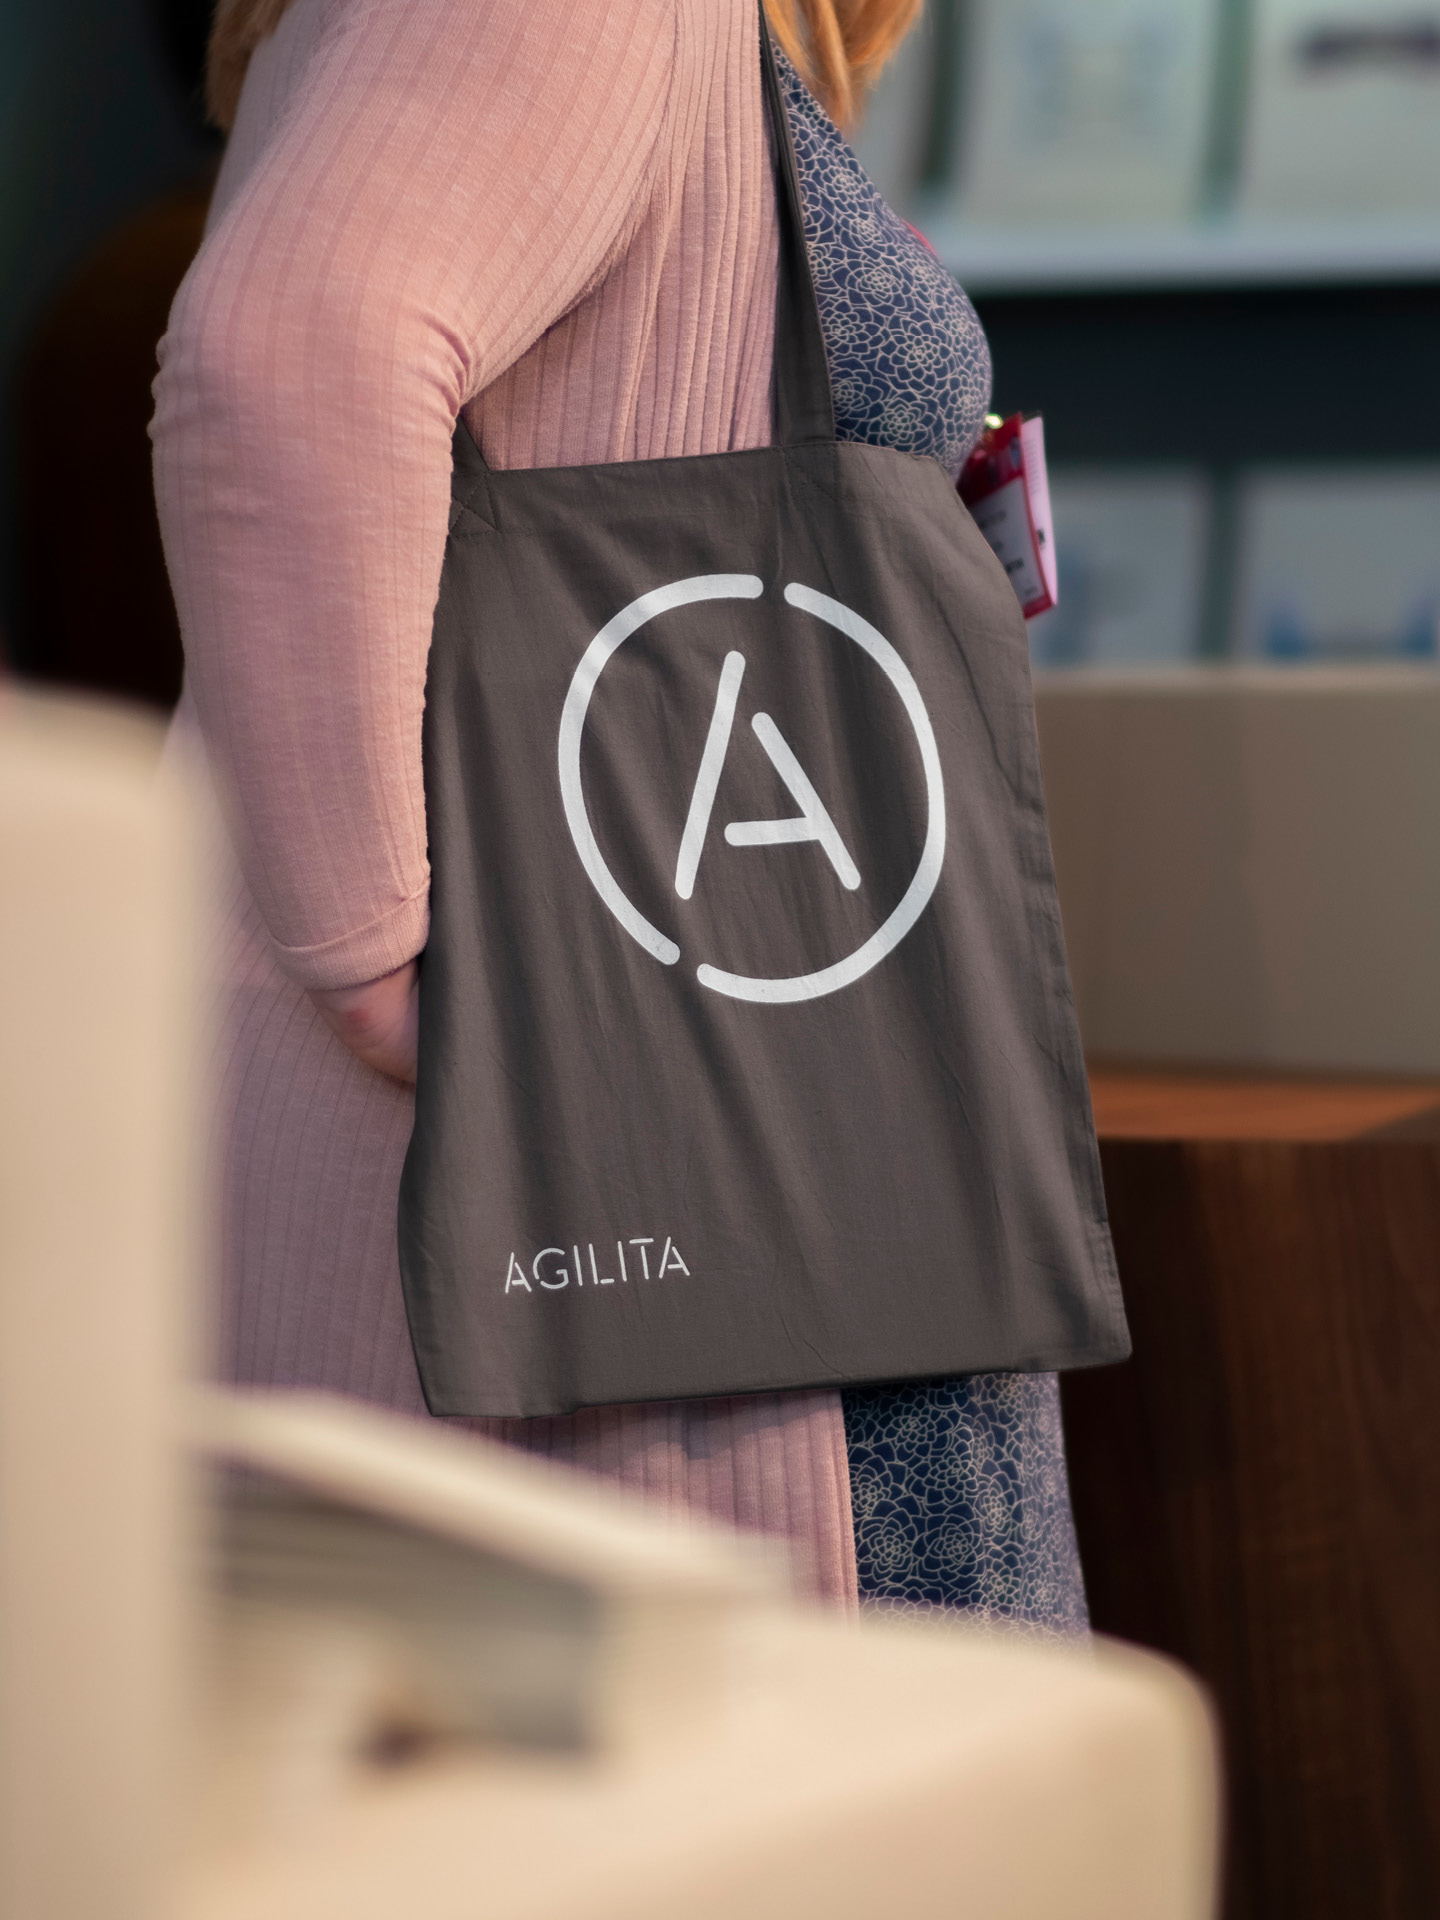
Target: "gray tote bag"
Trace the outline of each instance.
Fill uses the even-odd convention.
[[[552,1415],[590,1405],[1109,1362],[1128,1352],[1052,876],[1023,621],[1005,575],[935,460],[837,440],[788,128],[762,21],[763,82],[774,135],[781,237],[772,448],[568,469],[489,471],[464,427],[456,433],[451,527],[430,652],[424,746],[434,917],[423,962],[416,1120],[401,1187],[399,1245],[411,1334],[428,1403],[434,1414]]]

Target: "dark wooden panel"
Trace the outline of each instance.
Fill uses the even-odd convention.
[[[1065,1398],[1077,1519],[1096,1627],[1177,1654],[1210,1682],[1219,1703],[1228,1746],[1232,1805],[1231,1920],[1428,1919],[1440,1912],[1440,1144],[1374,1137],[1340,1142],[1109,1139],[1101,1148],[1136,1355],[1125,1367],[1067,1377]]]

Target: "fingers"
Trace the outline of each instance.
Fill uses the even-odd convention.
[[[418,969],[413,961],[393,973],[353,988],[313,990],[310,995],[326,1022],[359,1061],[403,1084],[414,1085],[418,1044]]]

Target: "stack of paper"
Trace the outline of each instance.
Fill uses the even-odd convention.
[[[225,1471],[216,1491],[215,1584],[220,1606],[211,1640],[216,1778],[209,1797],[212,1831],[264,1829],[274,1805],[309,1806],[338,1794],[365,1768],[388,1756],[489,1744],[619,1754],[701,1730],[715,1717],[729,1676],[730,1634],[738,1607],[784,1597],[784,1564],[766,1549],[686,1520],[667,1530],[599,1484],[579,1506],[569,1476],[525,1456],[320,1396],[209,1395],[194,1402],[193,1432]]]

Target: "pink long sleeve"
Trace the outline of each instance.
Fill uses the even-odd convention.
[[[414,1108],[409,1093],[348,1055],[299,988],[356,983],[409,959],[425,942],[427,870],[419,746],[425,662],[448,516],[450,437],[458,406],[496,467],[559,465],[719,451],[768,441],[776,227],[760,98],[755,0],[296,0],[254,59],[219,185],[210,236],[178,299],[163,352],[155,427],[158,498],[187,650],[188,695],[228,800],[241,866],[219,942],[218,1186],[223,1208],[222,1370],[249,1385],[323,1387],[426,1417],[406,1324],[394,1238],[398,1185]],[[833,1392],[592,1410],[568,1420],[472,1424],[647,1492],[791,1540],[806,1588],[843,1601],[856,1584],[843,1425]]]
[[[288,17],[244,110],[266,118],[265,78],[291,95],[238,186],[222,178],[219,216],[177,300],[163,348],[154,429],[159,509],[186,642],[188,683],[232,809],[244,873],[285,969],[301,984],[334,986],[366,980],[407,960],[425,943],[427,871],[419,754],[424,668],[446,528],[451,434],[458,409],[513,365],[599,279],[668,175],[660,145],[675,85],[677,10],[666,0],[311,1]],[[241,121],[236,140],[241,167],[254,132]]]

